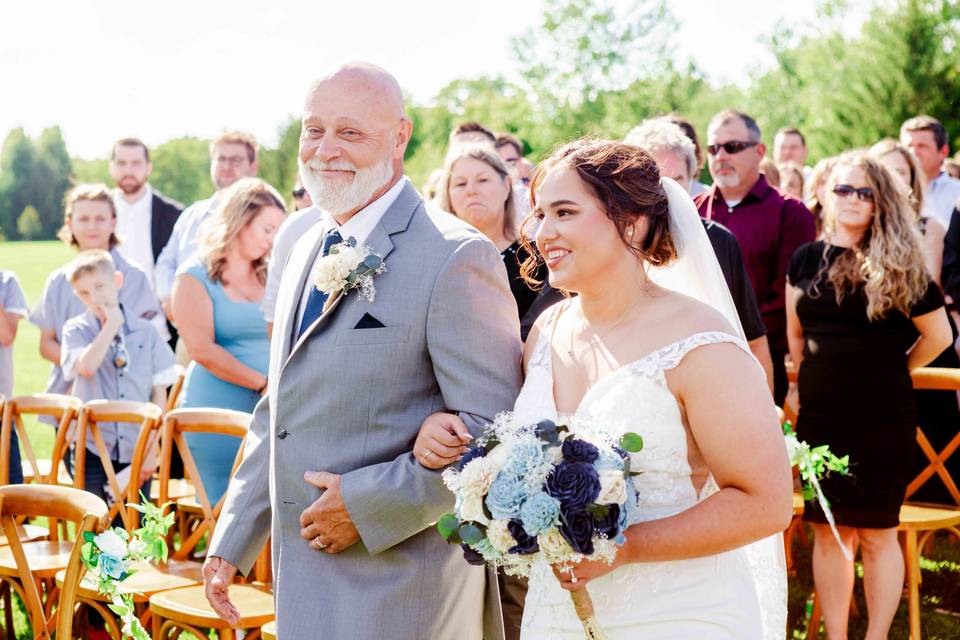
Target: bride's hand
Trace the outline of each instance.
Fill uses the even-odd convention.
[[[571,568],[562,568],[556,565],[552,566],[553,571],[562,588],[571,592],[586,588],[589,582],[611,572],[623,563],[622,554],[618,553],[612,564],[601,561],[594,561],[584,560]]]
[[[414,456],[419,463],[429,469],[440,469],[457,461],[466,450],[466,445],[473,439],[464,423],[457,415],[445,413],[434,413],[425,420],[421,427],[413,449]]]

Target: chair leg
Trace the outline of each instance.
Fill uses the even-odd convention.
[[[807,623],[806,636],[806,640],[816,640],[819,636],[819,630],[822,617],[822,612],[817,594],[814,591],[813,596],[813,603],[810,617]]]
[[[916,530],[908,529],[905,533],[905,555],[908,592],[909,626],[909,636],[911,640],[920,640],[920,606],[919,589],[920,575],[917,534]]]
[[[2,593],[2,598],[4,610],[4,618],[5,622],[4,637],[8,640],[15,640],[13,613],[12,609],[13,605],[12,591],[9,585],[5,580],[0,583],[0,593]]]

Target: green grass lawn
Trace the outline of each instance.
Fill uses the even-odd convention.
[[[40,299],[45,281],[49,274],[73,258],[77,253],[60,241],[43,241],[39,242],[0,242],[0,269],[12,271],[16,274],[24,290],[31,312]],[[14,346],[14,394],[19,395],[44,391],[51,364],[39,355],[39,330],[26,319],[19,323],[18,333]],[[25,421],[36,454],[41,457],[49,456],[53,442],[53,429],[29,419]]]
[[[923,559],[922,609],[923,637],[930,640],[960,638],[960,544],[942,536],[933,547],[930,558]],[[59,242],[0,242],[0,269],[11,270],[18,275],[31,308],[36,305],[48,274],[71,259],[76,253]],[[50,364],[39,356],[39,331],[27,321],[20,323],[14,351],[15,394],[23,394],[44,391]],[[789,588],[790,630],[788,637],[797,640],[803,639],[805,603],[813,587],[809,548],[799,548],[797,555],[797,574],[791,578]],[[38,456],[48,455],[52,445],[53,431],[47,426],[28,422],[28,429]],[[855,596],[861,616],[851,621],[851,637],[862,637],[866,629],[866,609],[861,583],[858,579]],[[890,636],[891,640],[907,640],[907,602],[903,600]]]

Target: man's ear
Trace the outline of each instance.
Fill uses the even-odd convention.
[[[123,286],[124,280],[124,275],[119,271],[115,271],[115,280],[118,291]]]
[[[412,136],[413,122],[408,118],[404,117],[401,121],[396,137],[396,143],[394,151],[396,157],[403,158],[404,154]]]

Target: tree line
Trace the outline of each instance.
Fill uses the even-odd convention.
[[[702,137],[711,114],[729,106],[741,109],[757,119],[769,144],[777,128],[796,125],[807,137],[811,161],[897,134],[903,120],[924,112],[942,121],[956,141],[960,136],[960,4],[954,0],[875,0],[859,33],[851,38],[841,28],[850,15],[845,0],[823,0],[813,23],[802,27],[780,24],[765,42],[776,63],[772,68],[751,70],[749,88],[712,84],[694,63],[677,63],[675,45],[679,23],[662,0],[616,3],[611,0],[545,0],[542,21],[511,40],[515,68],[512,75],[459,79],[446,84],[428,104],[408,104],[415,131],[407,152],[407,172],[418,185],[442,162],[449,132],[460,121],[476,120],[495,130],[511,132],[520,138],[534,161],[550,152],[557,145],[581,135],[621,138],[643,118],[678,111],[694,123]],[[32,140],[21,128],[10,131],[0,151],[0,234],[9,239],[52,238],[62,223],[62,198],[71,181],[109,181],[106,157],[91,160],[70,157],[58,127],[51,127]],[[153,186],[185,204],[210,195],[208,140],[182,136],[152,148]],[[262,149],[259,175],[288,194],[295,179],[300,121],[291,115],[280,127],[277,146]]]

